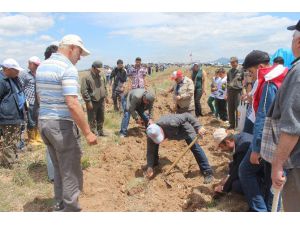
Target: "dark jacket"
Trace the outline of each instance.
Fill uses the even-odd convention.
[[[130,112],[133,118],[137,120],[138,116],[136,112],[137,111],[141,110],[142,111],[149,110],[149,119],[152,119],[153,117],[153,102],[149,104],[146,105],[144,104],[142,99],[144,95],[146,92],[146,90],[141,88],[137,88],[139,89],[134,89],[129,92],[127,96],[126,110]]]
[[[197,71],[193,71],[192,75],[192,79],[195,85],[195,91],[197,92],[202,90],[202,85],[203,73],[202,68],[198,68],[200,69]]]
[[[2,75],[0,75],[0,125],[15,125],[20,124],[23,122],[24,118],[24,114],[23,109],[20,109],[19,105],[19,101],[18,94],[19,94],[24,91],[22,89],[21,84],[18,78],[9,78]],[[25,96],[23,92],[24,98],[25,100]],[[18,90],[15,89],[17,88]]]
[[[117,89],[124,83],[127,81],[127,74],[124,68],[120,69],[119,69],[116,67],[112,72],[110,76],[110,80],[113,81],[113,91],[118,91]]]
[[[181,114],[171,114],[160,117],[160,119],[155,123],[158,125],[163,129],[165,136],[165,138],[167,138],[171,140],[183,140],[188,138],[192,138],[193,140],[198,132],[198,131],[201,127],[200,123],[189,113],[185,113]]]
[[[99,75],[93,74],[91,71],[87,76],[83,78],[81,86],[81,90],[82,96],[85,102],[87,102],[92,101],[97,102],[104,99],[107,95],[106,81],[105,77],[101,72]]]
[[[251,134],[245,133],[244,132],[234,136],[235,147],[235,151],[233,155],[233,159],[234,160],[229,163],[229,177],[223,187],[223,191],[226,192],[230,192],[234,181],[239,179],[238,175],[239,167],[239,166],[247,152],[250,145],[252,141],[253,137]]]
[[[242,82],[244,78],[244,73],[242,68],[240,67],[236,68],[232,68],[228,71],[227,76],[227,89],[230,90],[242,90],[243,86]]]

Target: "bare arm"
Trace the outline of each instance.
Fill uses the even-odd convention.
[[[69,95],[67,96],[65,96],[66,103],[70,112],[71,116],[75,122],[81,130],[83,134],[86,138],[89,144],[95,144],[97,143],[96,136],[92,133],[88,124],[86,120],[85,119],[85,115],[81,106],[78,100],[78,98],[77,96]]]
[[[299,140],[299,136],[293,135],[283,132],[281,132],[277,149],[272,165],[277,165],[282,166],[288,158],[290,154]]]

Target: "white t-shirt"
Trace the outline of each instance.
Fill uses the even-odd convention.
[[[217,83],[217,89],[218,87],[216,98],[219,99],[224,99],[225,96],[227,92],[227,76],[223,77],[225,78],[220,78]]]
[[[218,82],[220,79],[220,77],[213,77],[212,80],[212,85],[216,85],[214,86],[217,87]],[[210,94],[210,97],[212,97],[216,98],[218,91],[217,90],[213,92]]]

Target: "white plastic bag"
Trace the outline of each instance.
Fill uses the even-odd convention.
[[[247,111],[247,106],[248,104],[243,101],[240,101],[240,103],[237,109],[238,113],[238,129],[241,133],[242,132],[244,128],[245,122]]]

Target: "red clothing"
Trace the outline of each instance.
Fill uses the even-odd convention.
[[[267,82],[271,82],[277,86],[279,89],[288,71],[288,68],[284,67],[281,65],[276,65],[274,66],[269,67],[265,68],[262,68],[258,69],[257,76],[258,81],[258,85],[253,97],[253,107],[255,112],[257,112],[264,85]]]

